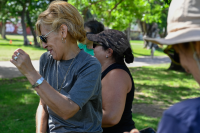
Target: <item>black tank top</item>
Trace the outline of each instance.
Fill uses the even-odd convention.
[[[132,113],[131,108],[132,110],[132,104],[134,97],[134,93],[135,89],[133,80],[131,74],[129,70],[125,64],[121,64],[115,63],[111,65],[108,68],[102,72],[102,75],[101,80],[105,77],[107,73],[114,69],[121,69],[126,71],[129,75],[131,79],[132,83],[132,87],[131,91],[127,94],[125,106],[124,113],[123,111],[122,117],[119,123],[112,127],[104,128],[103,129],[103,133],[122,133],[126,131],[131,131],[134,127],[135,129],[135,124],[133,120],[132,119]]]

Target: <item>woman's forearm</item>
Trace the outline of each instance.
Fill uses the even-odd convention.
[[[42,84],[35,88],[34,88],[37,92],[46,105],[48,105],[49,108],[58,115],[64,119],[68,119],[77,113],[79,109],[79,106],[72,101],[68,98],[65,96],[61,94],[57,91],[44,80]],[[37,71],[30,74],[26,75],[29,81],[32,85],[39,79],[41,78],[41,76]]]

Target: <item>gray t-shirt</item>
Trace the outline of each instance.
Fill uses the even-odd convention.
[[[63,86],[60,93],[64,95],[70,99],[78,105],[80,109],[75,115],[67,120],[63,119],[56,114],[48,107],[47,108],[49,115],[49,128],[50,132],[59,133],[74,133],[78,132],[91,133],[101,133],[102,131],[101,125],[102,119],[102,108],[101,85],[101,66],[97,59],[94,57],[81,50],[74,60],[70,68],[65,81],[64,80]],[[56,90],[60,89],[62,83],[69,67],[73,59],[69,60],[56,61],[52,57],[48,51],[41,56],[40,61],[40,73],[51,86]],[[57,73],[58,75],[58,89],[57,86]]]

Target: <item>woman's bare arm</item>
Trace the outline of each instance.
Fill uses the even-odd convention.
[[[42,84],[35,88],[34,88],[40,96],[40,97],[46,105],[51,108],[51,110],[61,117],[66,120],[73,116],[79,111],[80,107],[75,103],[65,96],[61,94],[57,91],[50,85],[44,80]],[[41,75],[36,71],[31,62],[29,55],[22,50],[21,49],[17,49],[14,53],[13,57],[12,57],[11,61],[18,69],[22,74],[26,76],[29,81],[32,85],[36,83],[37,80],[41,78]],[[18,51],[20,53],[18,56],[18,58],[16,62],[13,58],[17,55]]]
[[[46,133],[47,128],[48,124],[48,114],[46,106],[46,105],[40,98],[40,101],[37,109],[36,116],[36,133]]]
[[[111,71],[103,78],[102,83],[102,100],[103,112],[102,127],[111,127],[117,124],[120,120],[122,116],[125,106],[126,99],[127,93],[131,90],[132,84],[130,76],[129,77],[128,73],[121,69],[115,69]]]

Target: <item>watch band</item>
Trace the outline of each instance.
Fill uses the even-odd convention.
[[[40,85],[40,83],[41,85],[44,80],[44,78],[42,77],[39,79],[38,79],[36,83],[32,85],[32,88],[34,88]]]

